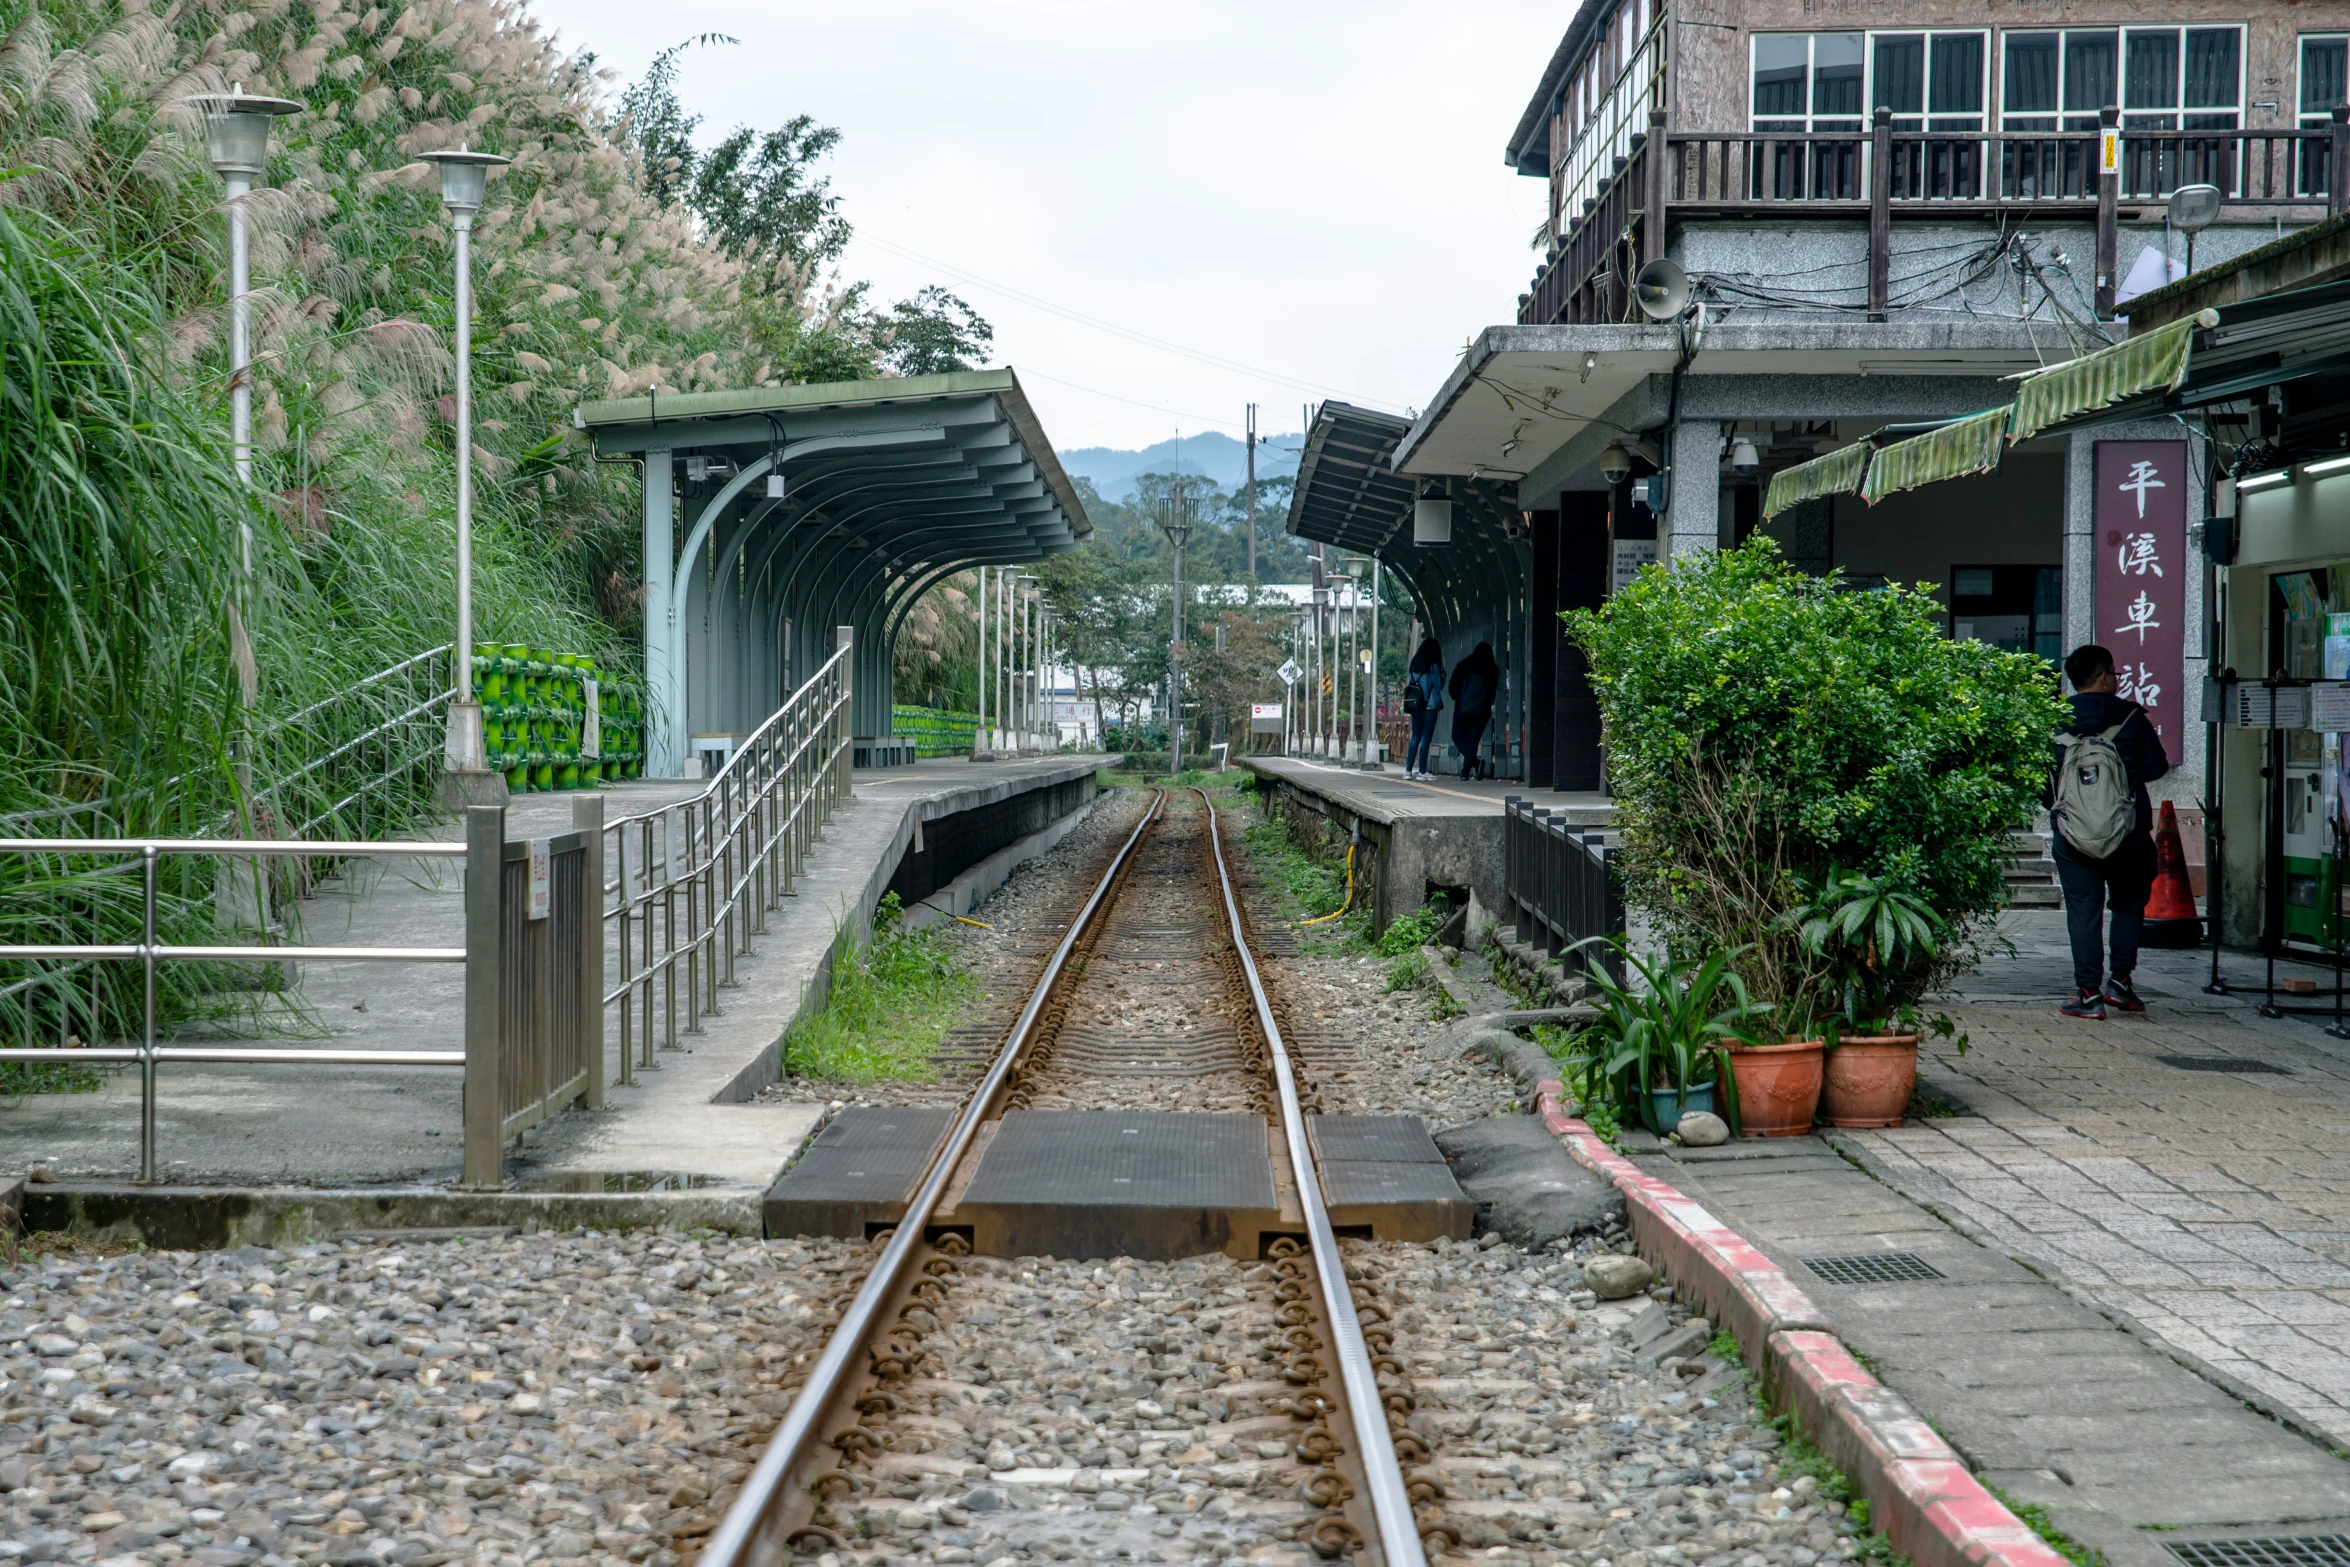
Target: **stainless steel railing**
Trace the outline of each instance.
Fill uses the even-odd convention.
[[[680,1048],[679,1035],[700,1033],[703,1018],[720,1012],[719,989],[735,985],[735,961],[765,929],[765,914],[792,893],[822,828],[850,789],[853,648],[850,628],[841,627],[833,656],[734,752],[705,791],[691,799],[604,824],[603,914],[618,981],[604,995],[606,1007],[617,1007],[620,1082],[655,1065],[654,1050]]]
[[[466,843],[248,839],[0,839],[0,855],[114,858],[115,870],[134,863],[141,877],[140,939],[133,943],[0,944],[0,960],[81,963],[137,961],[143,970],[143,1026],[139,1045],[60,1050],[53,1047],[0,1048],[0,1061],[42,1064],[128,1063],[140,1067],[140,1182],[158,1179],[156,1124],[158,1068],[165,1063],[313,1064],[463,1067],[466,1051],[292,1050],[267,1047],[171,1047],[158,1044],[157,973],[163,962],[277,962],[315,960],[461,964],[467,961],[467,947],[418,947],[174,944],[161,942],[158,927],[158,875],[165,856],[340,858],[387,855],[463,859]]]

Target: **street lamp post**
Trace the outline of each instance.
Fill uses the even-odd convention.
[[[453,794],[463,794],[466,803],[502,803],[505,795],[503,776],[487,772],[481,709],[471,696],[472,622],[471,593],[471,428],[470,361],[472,300],[470,273],[470,236],[474,218],[484,198],[489,171],[512,161],[502,156],[461,148],[424,153],[423,160],[438,165],[442,200],[451,217],[454,235],[456,392],[456,631],[445,763]]]
[[[252,483],[249,225],[245,201],[266,165],[270,133],[275,116],[302,111],[304,104],[286,98],[245,94],[240,83],[227,94],[201,96],[194,100],[207,114],[207,157],[225,185],[229,249],[229,280],[232,436],[232,456],[240,481]],[[253,571],[251,522],[241,521],[241,567],[248,582]]]

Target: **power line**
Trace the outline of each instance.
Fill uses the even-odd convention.
[[[1403,406],[1385,400],[1366,398],[1352,392],[1304,380],[1195,349],[1088,314],[970,272],[964,268],[875,236],[869,228],[859,228],[858,237],[894,254],[941,270],[971,286],[987,289],[1062,318],[1151,347],[1235,373],[1246,374],[1302,390],[1370,406],[1391,409]]]
[[[1091,387],[1040,371],[1015,367],[1018,374],[1056,383],[1089,394],[1211,425],[1224,429],[1237,429],[1242,427],[1225,420],[1203,414],[1175,409]]]

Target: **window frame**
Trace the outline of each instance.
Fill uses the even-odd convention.
[[[2221,135],[2244,132],[2248,86],[2248,26],[2239,22],[2184,23],[2144,25],[2114,23],[2076,27],[2036,25],[2001,28],[1997,87],[2001,130],[2017,134],[2065,134],[2098,129],[2095,112],[2065,109],[2065,86],[2071,58],[2066,41],[2074,35],[2112,35],[2115,41],[2114,97],[2123,128],[2192,135],[2199,133]],[[2058,59],[2057,106],[2051,110],[2010,111],[2005,107],[2009,50],[2012,40],[2044,36],[2056,38]],[[2234,103],[2228,105],[2186,106],[2187,33],[2233,31],[2237,37]],[[2170,33],[2179,39],[2171,104],[2132,110],[2122,103],[2128,92],[2128,53],[2131,36]],[[2217,116],[2232,115],[2234,125],[2182,128],[2186,116]],[[2057,120],[2055,127],[2011,124],[2017,120]],[[2298,104],[2299,56],[2296,50],[2296,100]],[[2158,117],[2171,120],[2166,126],[2146,123]],[[2341,36],[2329,32],[2302,36]]]
[[[2350,30],[2319,29],[2295,34],[2295,72],[2293,101],[2296,127],[2303,129],[2323,129],[2331,124],[2330,108],[2314,112],[2302,107],[2308,64],[2306,48],[2310,42],[2335,42],[2343,45],[2346,55],[2350,55]],[[2346,89],[2350,89],[2350,72],[2346,72]]]
[[[1897,115],[1896,128],[1954,136],[1980,135],[1996,111],[1992,107],[1993,28],[1911,26],[1880,28],[1759,29],[1749,33],[1748,133],[1800,137],[1865,133],[1872,123],[1877,92],[1877,41],[1882,38],[1918,37],[1926,41],[1921,80],[1921,108],[1917,115]],[[1757,59],[1764,38],[1802,37],[1806,40],[1805,111],[1802,115],[1761,114],[1757,106]],[[1817,40],[1824,36],[1858,36],[1861,40],[1861,107],[1857,115],[1813,112],[1817,79]],[[1977,107],[1969,117],[1966,111],[1930,110],[1935,39],[1975,37],[1983,48]],[[1972,129],[1933,129],[1934,121],[1970,117],[1979,122]]]

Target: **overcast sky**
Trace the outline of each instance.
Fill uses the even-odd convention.
[[[535,0],[541,22],[632,80],[661,48],[708,30],[735,35],[740,46],[692,51],[682,68],[682,94],[710,137],[743,122],[765,130],[802,111],[843,133],[828,170],[857,234],[842,269],[895,299],[935,281],[956,290],[996,326],[996,361],[1016,367],[1056,446],[1134,446],[1217,425],[1236,433],[1251,400],[1266,433],[1298,430],[1301,403],[1330,396],[1401,412],[1429,401],[1468,337],[1510,316],[1536,260],[1527,243],[1542,218],[1543,184],[1507,170],[1501,150],[1573,8],[1570,3],[1310,0],[956,0]]]

